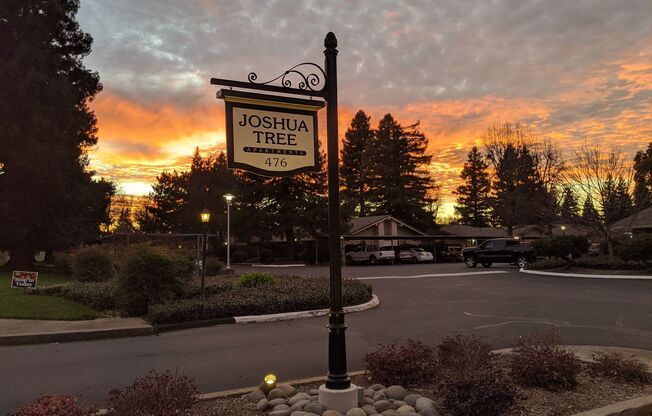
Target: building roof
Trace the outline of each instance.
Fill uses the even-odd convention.
[[[475,227],[466,225],[454,224],[450,224],[446,225],[441,225],[440,229],[442,233],[457,236],[463,236],[471,238],[483,237],[494,238],[507,236],[506,230],[500,228],[482,227]]]
[[[384,215],[380,215],[363,217],[354,218],[349,222],[350,228],[349,235],[354,235],[368,228],[388,219],[396,222],[405,227],[410,229],[418,234],[425,236],[426,234],[423,232],[392,216],[388,214]]]
[[[620,220],[616,222],[611,227],[617,229],[620,228],[628,229],[637,228],[652,228],[652,207],[648,207],[630,216]]]

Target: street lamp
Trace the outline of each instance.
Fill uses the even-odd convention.
[[[562,236],[566,236],[565,235],[566,226],[565,225],[561,225],[562,235]]]
[[[226,270],[229,274],[231,272],[230,263],[230,209],[231,203],[234,198],[234,195],[228,193],[222,196],[226,199],[227,209],[227,255],[226,253],[227,261],[227,265]]]
[[[202,301],[205,301],[205,288],[206,266],[207,234],[207,226],[211,215],[209,210],[205,208],[200,214],[201,221],[203,225],[202,262],[201,275],[202,297]]]

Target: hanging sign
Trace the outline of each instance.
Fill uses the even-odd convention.
[[[317,170],[318,154],[318,134],[317,111],[325,106],[325,102],[228,90],[218,90],[217,97],[225,100],[227,152],[228,167],[241,169],[265,176],[289,176],[297,173]]]

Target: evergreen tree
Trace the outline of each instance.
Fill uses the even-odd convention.
[[[131,209],[127,208],[121,208],[118,214],[115,225],[114,233],[135,233],[135,228],[131,218]]]
[[[468,154],[467,160],[464,165],[461,176],[464,183],[456,189],[455,194],[458,195],[455,210],[459,217],[459,223],[469,225],[476,227],[484,227],[488,226],[491,207],[489,175],[487,171],[488,166],[482,154],[475,145]]]
[[[363,110],[359,110],[353,118],[342,143],[340,176],[342,189],[342,204],[345,208],[352,207],[346,211],[356,212],[360,216],[367,216],[367,211],[368,174],[367,172],[368,166],[367,153],[366,149],[373,140],[375,134],[370,125],[370,117]]]
[[[370,163],[369,170],[369,194],[370,206],[374,214],[390,214],[400,219],[428,231],[433,228],[433,213],[426,209],[431,203],[434,198],[431,194],[435,187],[428,166],[431,162],[432,156],[426,153],[428,138],[418,130],[418,123],[403,128],[389,113],[380,122],[374,139],[368,149]]]
[[[580,214],[579,205],[576,197],[571,187],[569,186],[564,186],[562,196],[562,200],[560,208],[560,216],[562,221],[566,221],[573,222],[580,218]]]
[[[600,221],[600,216],[595,206],[591,197],[587,196],[584,203],[582,211],[582,223],[592,224],[596,223]]]
[[[10,269],[31,268],[35,249],[66,248],[79,242],[97,239],[100,226],[108,222],[108,208],[111,195],[115,193],[115,186],[108,181],[92,179],[94,172],[88,170],[88,149],[97,143],[96,119],[88,104],[101,89],[98,75],[84,67],[82,59],[91,52],[92,37],[81,30],[76,20],[79,0],[5,0],[0,3],[0,123],[0,160],[4,173],[0,177],[0,250],[11,250],[11,258],[6,267]]]
[[[610,224],[626,217],[633,213],[633,203],[629,191],[629,183],[623,178],[616,179],[609,178],[606,184],[605,199],[603,205],[604,215],[606,223]]]
[[[646,150],[637,152],[634,159],[634,204],[638,210],[648,207],[652,204],[652,143],[649,143]]]

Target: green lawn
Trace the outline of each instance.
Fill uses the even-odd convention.
[[[25,289],[11,288],[11,275],[7,272],[0,272],[0,318],[9,319],[69,320],[80,320],[93,319],[97,317],[97,312],[83,305],[55,296],[40,296],[27,294]],[[68,277],[49,273],[39,273],[38,287],[65,283],[73,281]]]

